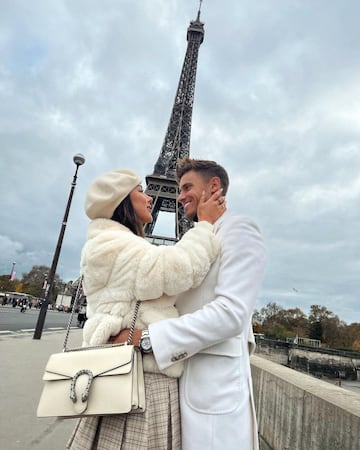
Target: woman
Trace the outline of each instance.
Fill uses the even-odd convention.
[[[175,295],[201,284],[219,250],[212,225],[223,212],[223,199],[219,190],[207,201],[201,200],[198,209],[198,223],[174,246],[154,246],[144,239],[143,225],[152,221],[151,210],[152,199],[143,192],[140,177],[131,170],[114,170],[95,179],[87,194],[85,208],[87,215],[92,221],[89,226],[88,237],[82,252],[81,264],[84,292],[87,298],[87,320],[83,331],[84,346],[105,344],[122,329],[130,326],[134,311],[136,300],[141,300],[136,327],[145,328],[152,322],[179,315],[174,305]],[[161,372],[152,354],[143,354],[146,396],[146,409],[145,413],[84,418],[79,421],[68,444],[70,450],[180,450],[180,423],[177,379],[182,373],[182,361]]]

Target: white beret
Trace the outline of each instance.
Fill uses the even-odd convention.
[[[111,218],[115,210],[118,206],[136,186],[141,184],[141,177],[131,170],[127,169],[119,169],[104,174],[96,178],[91,184],[86,196],[85,205],[85,210],[87,215],[90,219],[103,218]]]

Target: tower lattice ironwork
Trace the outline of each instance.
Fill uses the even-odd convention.
[[[163,243],[170,244],[179,239],[192,225],[190,221],[185,218],[182,206],[177,202],[178,188],[175,176],[176,166],[179,159],[189,156],[190,146],[192,115],[199,48],[204,38],[204,25],[200,20],[200,7],[196,19],[190,22],[187,32],[187,38],[188,44],[171,114],[165,137],[160,154],[155,164],[153,174],[146,176],[146,193],[152,197],[153,201],[152,213],[154,222],[145,226],[146,237],[156,243]],[[152,235],[160,211],[175,213],[175,238]]]

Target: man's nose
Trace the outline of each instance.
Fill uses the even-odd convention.
[[[178,202],[183,203],[184,199],[185,196],[181,193],[178,195],[177,201],[178,199]]]

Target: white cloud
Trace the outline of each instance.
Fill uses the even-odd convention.
[[[292,200],[295,204],[305,209],[308,208],[316,208],[318,214],[331,210],[335,213],[347,208],[360,201],[360,176],[348,182],[344,182],[342,186],[336,183],[310,186],[300,190],[294,193]]]
[[[360,3],[354,0],[342,2],[272,0],[261,2],[230,0],[225,6],[216,2],[203,2],[202,19],[205,23],[205,39],[200,48],[192,127],[191,156],[216,159],[228,169],[231,179],[228,206],[257,219],[266,239],[270,256],[266,278],[259,302],[269,300],[278,301],[285,307],[298,306],[306,312],[312,303],[323,304],[347,321],[360,321],[358,304],[359,280],[359,176],[360,62],[358,55]],[[197,3],[177,0],[150,0],[143,2],[107,0],[101,3],[96,0],[15,2],[4,0],[0,18],[0,125],[1,163],[0,190],[1,206],[0,271],[8,274],[13,260],[17,261],[18,273],[29,271],[34,264],[50,265],[75,167],[71,158],[78,152],[85,154],[86,162],[80,170],[58,267],[59,274],[67,280],[78,276],[80,254],[88,222],[83,210],[86,188],[96,175],[116,167],[134,167],[143,177],[151,173],[163,142],[186,48],[186,30],[197,11]],[[161,219],[161,231],[169,225],[169,217]],[[292,287],[298,287],[299,293],[295,296]]]

